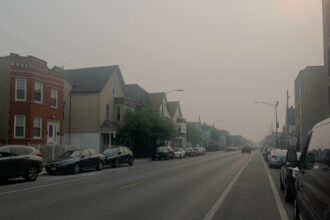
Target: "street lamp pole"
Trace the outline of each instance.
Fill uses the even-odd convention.
[[[269,106],[274,109],[275,113],[275,126],[276,130],[275,134],[276,142],[276,146],[277,148],[279,144],[278,139],[278,130],[279,126],[278,119],[278,111],[279,101],[275,101],[277,102],[275,104],[268,102],[263,102],[257,101],[253,103],[258,104],[264,104],[268,106]]]
[[[185,90],[181,89],[174,89],[176,90],[172,90],[165,92],[165,95],[175,92],[182,92]],[[162,119],[164,119],[164,106],[162,102]]]

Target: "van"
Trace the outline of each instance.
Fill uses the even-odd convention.
[[[330,118],[317,124],[313,129],[306,145],[303,150],[299,162],[298,160],[299,174],[297,177],[295,185],[296,191],[296,197],[294,203],[294,220],[307,220],[311,219],[316,220],[330,220]]]

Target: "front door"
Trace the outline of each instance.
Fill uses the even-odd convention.
[[[47,143],[50,144],[56,144],[57,142],[57,133],[59,132],[58,129],[58,123],[56,122],[48,122],[48,132]]]

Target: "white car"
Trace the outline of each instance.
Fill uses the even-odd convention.
[[[287,150],[277,149],[272,149],[268,155],[268,159],[267,160],[270,168],[273,167],[281,167],[286,158]]]
[[[174,151],[174,157],[178,159],[180,158],[184,158],[186,155],[186,153],[184,149],[182,148],[175,148]]]

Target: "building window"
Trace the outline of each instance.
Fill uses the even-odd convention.
[[[41,138],[42,136],[42,121],[41,117],[34,117],[33,124],[33,138]]]
[[[16,78],[15,85],[15,97],[17,101],[26,101],[26,97],[27,83],[26,79],[20,78]]]
[[[43,101],[43,82],[37,81],[35,81],[34,84],[34,101],[40,103],[44,102]]]
[[[113,95],[116,95],[117,93],[116,83],[115,85],[113,82],[112,87],[112,91]]]
[[[120,106],[117,106],[117,118],[116,116],[118,122],[119,121],[121,120],[121,110]]]
[[[24,138],[25,136],[25,116],[21,115],[16,115],[15,117],[14,126],[15,128],[14,133],[14,137],[17,138]]]
[[[106,106],[106,119],[109,120],[109,117],[110,107],[108,103]]]
[[[51,107],[57,108],[58,106],[58,90],[52,88],[51,91]]]

